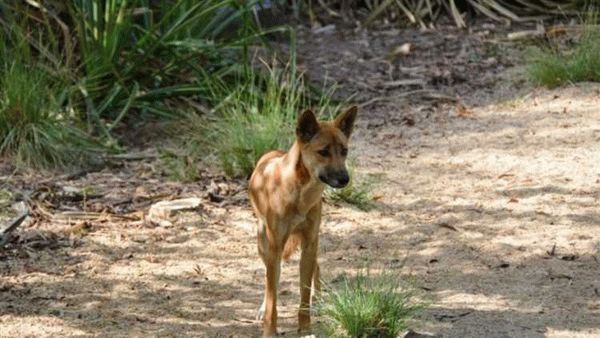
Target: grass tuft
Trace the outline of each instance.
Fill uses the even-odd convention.
[[[565,84],[585,81],[600,82],[600,31],[597,26],[587,22],[580,40],[574,49],[561,49],[558,43],[552,43],[545,46],[533,48],[529,50],[528,54],[529,64],[529,76],[534,83],[552,88]],[[588,22],[597,22],[594,15]]]
[[[323,292],[318,309],[323,320],[327,336],[334,337],[396,337],[407,328],[407,321],[422,309],[423,305],[415,301],[413,291],[407,287],[403,286],[398,276],[391,273],[385,272],[375,275],[361,271],[353,278],[345,277],[338,287],[327,286]]]
[[[294,130],[298,113],[312,105],[318,108],[316,113],[321,116],[331,116],[333,110],[338,108],[331,104],[331,91],[317,94],[318,100],[314,100],[314,95],[304,83],[303,75],[295,72],[294,61],[285,66],[265,65],[266,72],[252,72],[249,77],[232,84],[212,79],[210,97],[214,98],[212,116],[203,119],[193,114],[188,120],[189,129],[183,133],[187,148],[193,148],[188,152],[204,158],[216,160],[228,176],[246,176],[251,173],[257,160],[266,152],[274,149],[287,150],[295,138]]]
[[[17,166],[26,166],[34,168],[48,168],[52,169],[79,166],[88,159],[98,148],[83,132],[66,122],[55,99],[59,94],[60,89],[43,70],[31,65],[26,66],[17,58],[10,61],[10,55],[16,56],[4,49],[3,56],[4,64],[0,72],[0,139],[0,155],[11,157]]]

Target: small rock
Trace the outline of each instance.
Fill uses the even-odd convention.
[[[438,336],[427,333],[419,333],[412,330],[408,330],[400,337],[405,338],[419,338],[436,337],[440,337],[442,336]]]
[[[396,56],[397,55],[406,55],[410,54],[412,47],[413,46],[409,43],[405,43],[401,45],[396,47],[392,52],[392,55]]]
[[[197,198],[185,198],[187,199],[182,199],[167,201],[161,201],[156,203],[151,206],[148,215],[147,219],[151,222],[160,226],[172,226],[170,219],[172,217],[178,212],[188,210],[193,210],[197,208],[201,205],[201,199]]]

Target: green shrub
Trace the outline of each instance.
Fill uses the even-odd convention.
[[[306,102],[302,94],[303,86],[301,77],[295,78],[288,68],[271,68],[264,78],[252,77],[247,81],[230,90],[226,90],[214,96],[222,98],[215,108],[219,116],[209,124],[206,133],[223,168],[228,175],[233,175],[237,174],[246,175],[251,172],[257,159],[268,150],[277,149],[284,149],[290,146],[294,136],[294,125],[296,113]]]
[[[403,286],[398,276],[391,273],[381,273],[377,275],[371,275],[368,271],[359,273],[353,278],[345,277],[339,286],[327,286],[323,292],[318,307],[319,314],[323,320],[327,336],[334,337],[354,337],[358,338],[371,337],[396,337],[407,328],[407,321],[413,317],[423,306],[416,302],[412,291],[407,287]]]
[[[92,136],[107,148],[118,149],[121,137],[133,126],[138,126],[148,119],[180,117],[182,112],[204,103],[216,101],[211,92],[211,80],[228,81],[244,79],[251,73],[247,58],[249,44],[260,44],[261,33],[255,26],[251,11],[256,1],[241,2],[234,0],[181,0],[156,2],[144,0],[93,0],[26,2],[19,0],[0,1],[0,46],[2,50],[0,64],[4,69],[0,96],[2,100],[2,155],[15,156],[18,163],[55,166],[79,162],[73,159],[87,152],[88,141]],[[14,60],[19,60],[20,65],[13,65]]]
[[[2,59],[4,63],[0,72],[0,130],[0,155],[12,157],[18,166],[26,166],[38,168],[55,168],[71,166],[77,166],[84,162],[99,149],[88,137],[85,133],[70,124],[66,119],[56,99],[61,89],[59,83],[55,83],[43,70],[33,65],[24,65],[18,55],[4,50]]]
[[[215,158],[228,176],[246,176],[251,173],[257,160],[266,152],[274,149],[287,150],[295,138],[295,127],[297,114],[310,106],[315,106],[317,115],[330,116],[336,107],[331,103],[332,90],[315,95],[304,82],[303,76],[295,71],[295,62],[293,58],[286,66],[266,65],[262,72],[256,71],[232,84],[221,81],[211,80],[211,92],[213,113],[207,120],[194,116],[189,121],[190,128],[184,135],[188,146],[199,150],[203,157]]]
[[[203,99],[207,91],[205,77],[214,74],[238,71],[245,58],[244,49],[260,35],[249,15],[251,4],[240,5],[235,0],[209,0],[201,1],[183,0],[163,2],[150,6],[147,1],[87,0],[77,0],[69,6],[70,21],[74,23],[81,56],[81,69],[74,76],[72,103],[85,113],[81,116],[108,138],[112,129],[133,112],[137,115],[129,118],[139,119],[141,114],[168,117],[178,116],[181,106],[186,106],[185,98]]]
[[[590,24],[586,24],[580,40],[574,48],[566,50],[561,48],[557,43],[545,45],[541,47],[533,48],[528,51],[529,71],[530,78],[534,83],[543,85],[549,87],[556,87],[568,83],[587,81],[600,82],[600,31],[597,26]],[[587,19],[591,22],[596,22],[594,14],[593,19]]]

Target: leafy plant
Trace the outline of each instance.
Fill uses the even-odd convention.
[[[85,153],[84,140],[95,138],[107,148],[120,149],[120,139],[129,130],[126,126],[139,125],[148,119],[180,117],[182,111],[189,111],[209,101],[214,102],[211,81],[243,81],[251,72],[247,58],[249,45],[261,42],[261,32],[255,26],[251,11],[256,1],[241,2],[234,0],[176,0],[172,1],[124,0],[30,1],[8,0],[0,3],[0,30],[1,64],[5,67],[3,83],[11,83],[0,88],[4,112],[2,127],[7,137],[3,138],[2,154],[9,156],[18,156],[19,163],[46,163],[51,166],[74,162],[71,155]],[[25,105],[26,113],[13,113],[23,109],[13,106],[18,100]],[[17,93],[17,89],[35,88],[36,92]],[[20,66],[11,64],[15,59],[21,62]]]
[[[110,131],[132,111],[169,117],[178,114],[177,104],[183,103],[180,99],[188,97],[200,98],[206,91],[203,85],[207,82],[196,77],[209,74],[228,72],[237,68],[236,63],[244,59],[242,49],[260,34],[254,30],[254,23],[246,18],[253,2],[242,6],[232,0],[210,0],[202,1],[180,0],[151,6],[148,1],[81,0],[73,3],[69,11],[76,28],[83,68],[75,85],[77,92],[75,103],[83,101],[88,121],[110,138]],[[245,18],[242,28],[232,26]],[[101,123],[105,118],[110,122]]]
[[[327,336],[334,337],[396,337],[407,328],[407,321],[422,309],[423,305],[417,302],[414,297],[414,292],[408,287],[404,286],[399,277],[389,272],[384,272],[374,275],[367,271],[360,271],[353,279],[345,276],[339,286],[327,285],[324,290],[318,305],[318,312],[323,320]]]

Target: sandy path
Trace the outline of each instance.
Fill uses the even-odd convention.
[[[431,307],[413,324],[416,329],[442,334],[446,337],[551,337],[600,336],[600,239],[598,206],[600,170],[600,117],[596,108],[600,102],[599,85],[583,85],[558,91],[534,93],[515,108],[499,106],[475,108],[473,117],[461,118],[448,114],[432,123],[416,123],[414,127],[387,126],[368,130],[369,118],[361,121],[354,148],[362,172],[385,174],[377,192],[383,196],[375,210],[366,213],[344,206],[327,206],[323,230],[321,260],[324,280],[331,280],[342,273],[355,271],[367,259],[373,264],[399,270],[403,276],[414,278],[430,297]],[[124,336],[257,336],[259,324],[252,320],[261,295],[263,269],[255,251],[251,216],[246,206],[208,209],[200,219],[194,214],[172,228],[151,228],[136,226],[100,227],[81,239],[81,245],[50,251],[31,252],[29,258],[2,260],[1,336],[58,336],[77,335]],[[283,269],[281,303],[282,331],[294,332],[298,274],[295,260]],[[556,244],[554,256],[548,254]]]

